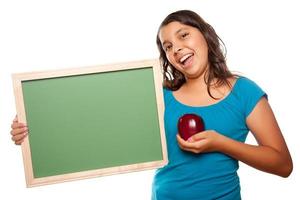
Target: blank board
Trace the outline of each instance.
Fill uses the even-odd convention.
[[[163,111],[164,111],[161,74],[158,60],[147,60],[134,62],[50,71],[13,74],[13,80],[17,111],[19,121],[28,124],[29,134],[22,145],[26,180],[28,187],[107,175],[158,168],[167,164],[167,156],[163,120]]]

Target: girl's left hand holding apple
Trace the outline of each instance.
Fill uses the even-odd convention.
[[[179,145],[181,149],[195,153],[201,153],[219,151],[222,144],[222,139],[223,141],[226,137],[212,130],[205,130],[207,131],[200,132],[192,136],[186,141],[185,140],[181,138],[179,134],[177,134],[177,140]]]

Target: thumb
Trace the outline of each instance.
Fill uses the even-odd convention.
[[[13,120],[13,122],[17,122],[18,121],[17,114]]]
[[[190,137],[187,141],[190,142],[195,142],[206,138],[204,132],[200,132]]]

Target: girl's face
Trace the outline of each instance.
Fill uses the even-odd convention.
[[[184,74],[187,79],[192,79],[197,78],[203,75],[208,66],[208,49],[206,41],[202,34],[198,29],[188,25],[183,24],[179,22],[171,22],[160,29],[159,35],[160,41],[165,52],[168,60],[175,68]]]

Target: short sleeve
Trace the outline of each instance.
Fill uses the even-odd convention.
[[[264,92],[260,86],[259,86],[253,81],[247,78],[243,77],[242,76],[240,82],[239,87],[240,91],[242,100],[243,100],[243,105],[245,117],[249,117],[248,116],[253,110],[261,98],[264,97],[268,98],[266,93]]]

